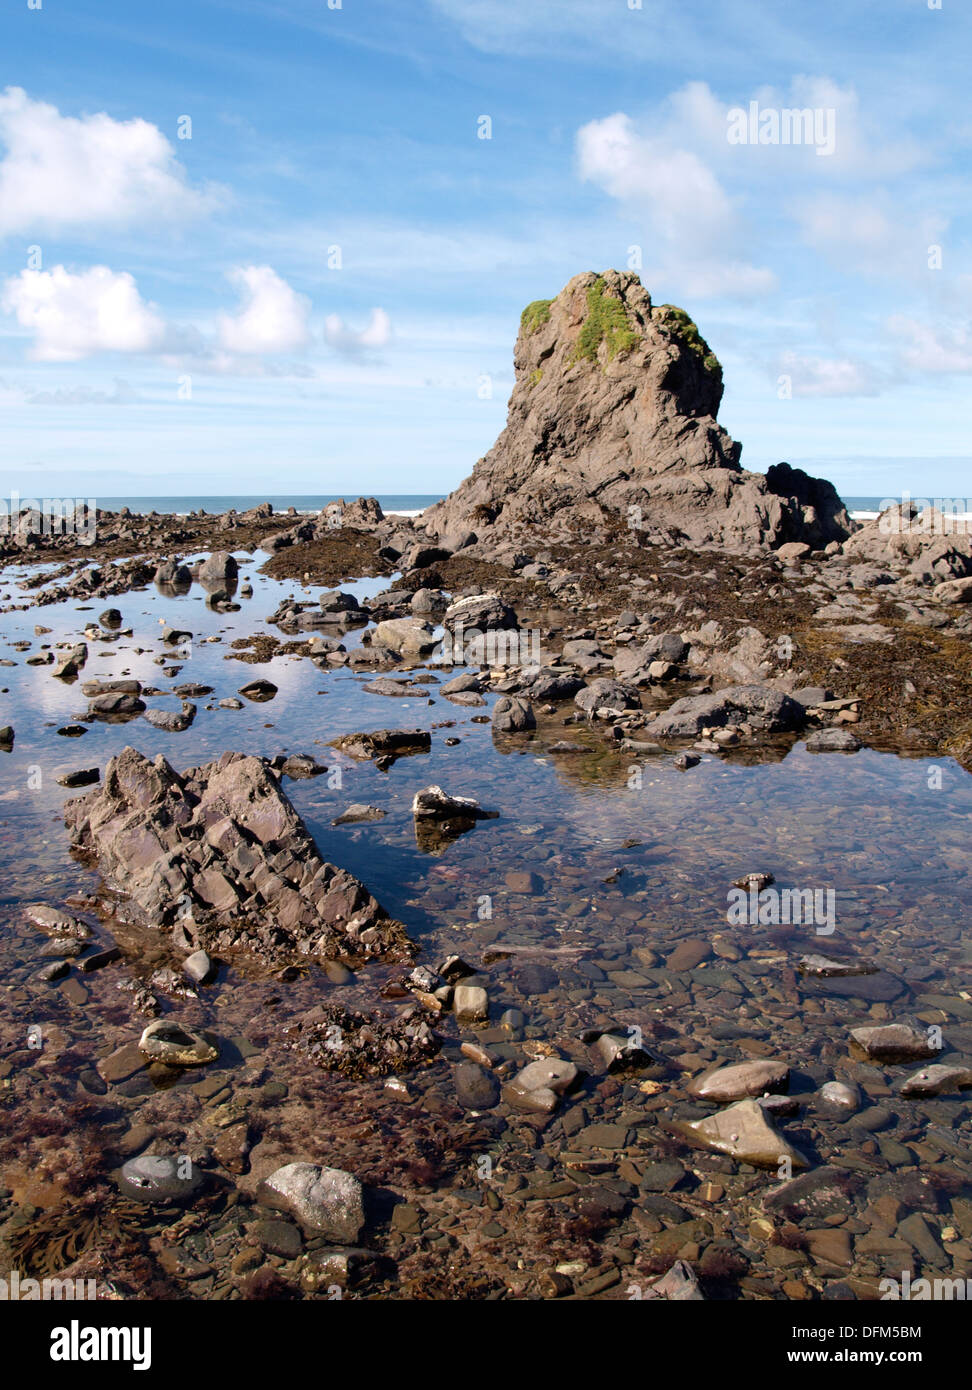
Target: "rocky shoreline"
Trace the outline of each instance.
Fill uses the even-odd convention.
[[[849,864],[841,931],[779,915],[779,892],[756,815],[737,814],[734,840],[691,792],[795,756],[829,770],[834,786],[867,748],[972,765],[972,543],[945,519],[900,508],[855,528],[830,485],[781,465],[767,481],[739,468],[739,449],[716,423],[722,373],[688,316],[652,302],[633,276],[582,276],[524,313],[508,429],[465,485],[421,518],[384,517],[374,498],[332,505],[317,517],[276,516],[267,504],[239,517],[100,515],[93,544],[24,527],[2,549],[1,616],[17,634],[3,666],[29,666],[31,699],[0,733],[0,755],[16,760],[23,739],[42,759],[92,734],[100,752],[56,778],[73,792],[35,834],[72,848],[71,864],[29,874],[0,910],[6,1006],[0,1025],[0,1251],[11,1269],[95,1279],[108,1298],[875,1299],[889,1277],[965,1277],[972,1265],[972,1191],[967,1094],[972,1088],[972,1023],[963,901],[919,886],[891,902],[896,812],[873,795],[880,834],[859,841],[841,824]],[[807,798],[775,844],[792,869],[827,878],[837,810]],[[80,695],[69,723],[32,714],[41,682]],[[317,795],[333,766],[356,770],[355,798]],[[609,795],[658,782],[662,799],[618,812]],[[940,828],[959,888],[968,881],[957,830]],[[261,585],[276,595],[258,633],[246,608]],[[469,795],[469,769],[494,757],[508,765]],[[684,793],[678,842],[656,828]],[[538,792],[517,768],[553,768]],[[914,813],[922,855],[938,832]],[[183,678],[194,652],[204,653],[203,680]],[[293,748],[310,728],[321,753]],[[342,689],[355,722],[334,717]]]

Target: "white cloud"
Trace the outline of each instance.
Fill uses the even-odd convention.
[[[0,163],[0,235],[105,225],[150,224],[203,212],[216,200],[213,190],[200,191],[190,186],[168,140],[156,126],[142,119],[118,121],[104,113],[75,117],[62,116],[55,106],[31,99],[23,89],[11,86],[0,94],[0,144],[6,148]]]
[[[94,266],[76,274],[58,265],[51,271],[25,270],[5,282],[1,303],[6,311],[13,314],[21,326],[32,331],[34,339],[29,356],[38,361],[76,361],[100,352],[143,353],[161,347],[167,330],[155,307],[142,300],[133,277],[126,272],[115,272],[105,266]]]
[[[946,219],[932,214],[915,214],[881,190],[869,193],[850,195],[833,194],[795,200],[789,208],[804,241],[814,249],[828,253],[841,267],[869,274],[892,275],[914,279],[927,277],[930,247],[941,244],[948,226]]]
[[[252,265],[233,269],[228,277],[241,293],[241,309],[236,315],[220,314],[218,321],[218,336],[221,347],[231,354],[252,354],[290,352],[306,346],[310,337],[309,326],[310,300],[299,294],[270,267]]]
[[[347,328],[340,316],[333,314],[328,316],[325,322],[325,337],[330,345],[340,351],[351,355],[366,350],[375,350],[386,346],[391,338],[391,323],[388,314],[381,308],[374,308],[368,324],[363,330],[357,331]]]
[[[870,370],[863,364],[847,358],[827,358],[802,356],[793,352],[786,352],[781,359],[781,372],[791,378],[793,395],[805,397],[828,397],[878,395],[877,385]]]
[[[650,243],[644,254],[659,261],[650,274],[675,279],[683,291],[700,298],[722,294],[761,295],[775,288],[776,278],[770,270],[749,264],[741,253],[743,234],[733,203],[706,161],[680,139],[686,111],[700,112],[711,95],[702,84],[692,84],[678,93],[663,119],[642,132],[627,114],[620,112],[585,125],[577,133],[578,170],[582,179],[596,184],[644,222]],[[705,113],[706,123],[711,124],[711,109]]]
[[[932,327],[915,319],[904,316],[894,316],[887,322],[890,332],[905,342],[901,355],[906,365],[919,371],[936,374],[961,373],[972,372],[972,329],[967,325],[956,325]]]
[[[87,405],[125,405],[138,402],[140,398],[136,390],[126,381],[116,377],[111,391],[79,385],[68,387],[59,387],[49,390],[37,390],[29,391],[26,396],[26,403],[30,405],[64,405],[68,406]]]

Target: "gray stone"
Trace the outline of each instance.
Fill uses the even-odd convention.
[[[289,1213],[307,1229],[317,1231],[337,1242],[355,1244],[365,1223],[363,1187],[354,1176],[342,1170],[304,1162],[296,1162],[282,1166],[261,1182],[257,1196],[263,1204]]]

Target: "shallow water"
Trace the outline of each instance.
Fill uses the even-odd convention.
[[[51,1059],[25,1056],[17,1034],[37,1021],[53,1029],[69,1059],[56,1073],[57,1094],[70,1095],[80,1072],[139,1028],[118,980],[144,979],[165,953],[126,938],[127,960],[66,989],[33,982],[45,938],[23,922],[22,905],[91,890],[98,877],[71,857],[59,810],[69,796],[55,778],[73,768],[100,766],[128,743],[181,769],[234,750],[263,754],[310,752],[329,767],[328,775],[283,784],[325,857],[357,874],[421,946],[428,965],[455,951],[475,965],[494,942],[573,949],[567,954],[500,960],[486,971],[493,1023],[506,1007],[526,1014],[526,1036],[583,1055],[576,1035],[587,1026],[665,1025],[661,1051],[687,1074],[714,1060],[740,1060],[733,1032],[790,1061],[798,1094],[829,1078],[857,1075],[876,1104],[903,1069],[855,1068],[847,1053],[847,1028],[912,1010],[944,1027],[944,1056],[972,1054],[971,953],[967,935],[972,781],[951,759],[908,758],[865,750],[852,756],[807,754],[801,742],[765,752],[763,760],[707,757],[685,774],[665,755],[630,755],[570,719],[573,705],[561,705],[531,737],[496,740],[482,710],[456,707],[435,690],[453,671],[436,671],[427,697],[389,698],[364,692],[370,674],[320,670],[304,657],[281,656],[261,665],[237,660],[230,642],[262,632],[292,640],[263,621],[285,595],[313,595],[259,575],[260,552],[240,572],[255,588],[236,614],[213,613],[198,585],[179,598],[150,589],[82,607],[73,602],[0,615],[0,654],[18,665],[0,668],[0,721],[17,731],[13,753],[0,753],[0,855],[3,865],[0,959],[9,1001],[5,1011],[6,1077]],[[956,1192],[969,1196],[969,1111],[964,1097],[895,1103],[893,1124],[877,1135],[803,1117],[785,1125],[817,1158],[882,1176],[943,1160],[955,1169]],[[243,1042],[269,1063],[271,1076],[308,1080],[297,1059],[274,1049],[287,1018],[335,989],[316,968],[284,987],[226,970],[182,1015],[235,1040],[219,1065],[245,1072]],[[81,739],[55,733],[85,711],[81,680],[130,677],[164,689],[190,681],[213,686],[189,731],[166,734],[138,718],[122,724],[92,722]],[[752,870],[772,872],[779,886],[834,891],[835,932],[821,937],[812,926],[730,925],[726,893],[733,879]],[[911,986],[894,1002],[814,985],[792,973],[801,953],[848,946]],[[417,847],[410,808],[415,791],[432,782],[500,812],[433,856]],[[588,1122],[616,1122],[620,1105],[628,1116],[627,1157],[651,1162],[656,1092],[627,1083],[592,1085],[574,1108]],[[89,642],[89,661],[74,687],[23,663],[44,644],[80,640],[84,626],[110,604],[135,634],[111,643]],[[329,740],[356,729],[432,727],[432,752],[398,760],[386,773],[331,750]],[[459,1031],[446,1019],[447,1048],[416,1084],[425,1097],[450,1102]],[[205,708],[260,676],[279,686],[275,699],[236,711]],[[376,965],[339,991],[342,1002],[369,1009],[388,970]],[[351,801],[378,804],[388,816],[366,825],[335,827],[330,823]],[[516,1116],[504,1126],[500,1112],[489,1119],[506,1152],[534,1142]],[[545,1133],[559,1164],[573,1149],[577,1123],[560,1118]],[[142,1105],[163,1103],[147,1080],[121,1103],[127,1124],[139,1123]],[[184,661],[159,641],[161,622],[193,631],[191,652]],[[665,961],[686,940],[705,943],[702,959],[683,970]],[[314,1075],[320,1103],[345,1093],[343,1081]],[[342,585],[364,599],[389,585],[384,579]],[[8,1156],[7,1182],[25,1192],[22,1161]],[[684,1149],[683,1160],[723,1174],[721,1163]],[[930,1126],[951,1132],[958,1155],[928,1136]],[[15,602],[17,571],[7,570],[0,594]],[[54,1189],[46,1176],[31,1191],[46,1206]],[[529,893],[507,879],[515,872],[534,874]],[[549,752],[558,738],[582,745],[580,752]],[[630,1122],[632,1109],[647,1104],[643,1128]],[[399,1137],[413,1120],[403,1111],[395,1121]],[[361,1141],[358,1166],[377,1159]],[[150,708],[180,703],[148,697]],[[36,638],[35,622],[53,630]]]

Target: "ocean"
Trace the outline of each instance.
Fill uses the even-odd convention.
[[[209,513],[221,513],[231,509],[243,512],[265,501],[271,502],[275,511],[284,512],[292,506],[301,514],[316,514],[331,502],[342,500],[349,502],[358,496],[353,489],[341,494],[228,495],[129,497],[97,497],[97,506],[113,512],[127,506],[135,514],[157,513],[184,515],[201,509]],[[384,512],[415,516],[443,498],[444,494],[377,494],[377,499]],[[852,516],[861,521],[876,516],[882,504],[887,502],[890,493],[882,496],[848,496],[843,499]]]

